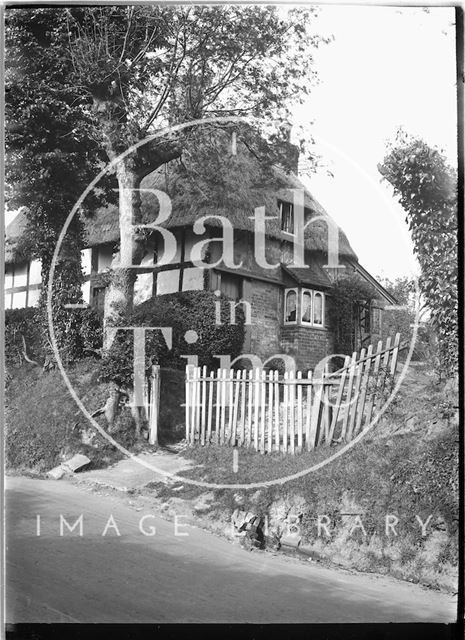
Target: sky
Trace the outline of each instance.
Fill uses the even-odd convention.
[[[320,13],[315,22],[315,31],[321,35],[332,35],[335,39],[314,52],[314,63],[321,82],[313,90],[306,104],[294,111],[295,124],[314,122],[311,130],[316,142],[316,149],[326,167],[305,181],[312,193],[345,231],[362,265],[374,276],[394,278],[418,273],[404,212],[393,197],[391,187],[380,181],[377,164],[382,161],[387,139],[393,138],[399,126],[444,150],[451,164],[456,164],[456,106],[454,9],[449,7],[429,8],[428,13],[419,8],[368,6],[346,6],[326,5],[320,7]],[[6,225],[12,216],[7,213]],[[328,168],[335,177],[327,175]]]
[[[454,8],[429,8],[428,13],[418,8],[367,6],[326,6],[320,7],[320,14],[315,23],[315,30],[322,35],[334,35],[334,41],[321,47],[313,54],[320,81],[304,107],[295,110],[295,123],[314,121],[312,129],[316,142],[316,150],[334,177],[328,176],[325,168],[305,181],[312,193],[345,231],[362,265],[373,275],[392,279],[419,273],[404,212],[393,196],[391,187],[382,181],[376,165],[383,160],[386,141],[393,138],[399,126],[443,150],[450,164],[456,166],[456,90]]]

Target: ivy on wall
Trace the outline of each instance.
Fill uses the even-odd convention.
[[[395,141],[388,146],[388,152],[383,162],[378,168],[383,177],[390,182],[405,212],[414,245],[414,250],[421,267],[420,288],[430,311],[432,323],[438,336],[439,356],[439,373],[449,378],[457,374],[458,358],[458,330],[457,207],[457,177],[455,169],[448,165],[445,157],[438,149],[432,148],[422,140],[411,136],[400,130]]]
[[[335,341],[334,345],[335,353],[350,354],[358,348],[357,337],[360,326],[360,311],[362,306],[369,307],[371,303],[377,296],[376,290],[368,283],[355,274],[339,277],[331,289],[331,297],[328,306],[328,312],[330,323],[333,328]]]
[[[214,369],[219,366],[219,361],[214,355],[229,355],[234,359],[241,351],[244,339],[244,314],[241,306],[236,308],[236,324],[230,324],[230,309],[229,300],[223,295],[219,298],[209,291],[188,291],[180,293],[161,295],[151,299],[134,308],[134,312],[121,321],[123,326],[140,327],[167,327],[172,329],[172,344],[170,350],[166,345],[160,331],[146,331],[145,350],[147,371],[152,364],[158,364],[163,367],[183,370],[187,364],[186,355],[198,355],[198,365]],[[113,382],[120,387],[130,390],[133,385],[134,355],[134,337],[132,331],[119,331],[116,336],[108,352],[104,355],[101,372],[101,380]],[[221,324],[217,323],[216,307],[219,302]]]

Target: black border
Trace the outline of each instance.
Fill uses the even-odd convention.
[[[457,619],[463,635],[464,629],[464,614],[465,610],[464,591],[465,568],[464,557],[465,542],[464,529],[464,515],[465,503],[464,499],[465,479],[464,471],[465,457],[465,438],[464,429],[465,425],[464,390],[465,379],[464,374],[464,345],[465,329],[464,318],[465,296],[465,266],[464,262],[465,240],[464,209],[464,161],[465,141],[464,130],[465,98],[465,69],[464,65],[465,49],[465,13],[463,7],[455,7],[456,33],[457,102],[457,143],[458,181],[458,238],[458,326],[459,372],[459,534],[458,538],[459,552],[459,576],[457,606]]]
[[[7,640],[76,640],[108,637],[114,640],[130,640],[148,637],[172,639],[182,637],[191,637],[198,634],[205,640],[224,638],[249,638],[253,640],[267,640],[271,637],[291,639],[304,638],[331,640],[396,640],[403,637],[412,640],[451,640],[465,637],[464,617],[465,613],[465,538],[464,524],[465,510],[465,368],[464,364],[465,336],[465,278],[464,167],[465,137],[464,133],[465,99],[465,38],[464,33],[465,9],[456,3],[444,4],[440,2],[392,2],[388,1],[371,6],[430,7],[455,7],[456,42],[457,113],[458,211],[457,239],[458,243],[458,295],[459,399],[459,574],[457,601],[457,622],[449,624],[431,623],[392,623],[322,624],[181,624],[7,624],[3,625],[4,635]],[[23,8],[57,8],[70,5],[83,6],[131,4],[151,4],[152,2],[98,0],[87,2],[4,2],[2,15],[6,9]],[[260,0],[252,4],[282,4],[273,0]],[[192,0],[198,4],[212,4],[207,0]],[[372,4],[366,0],[352,4]],[[0,169],[4,176],[2,154]],[[0,384],[4,378],[0,371]],[[318,4],[318,2],[307,2],[304,4]],[[0,131],[0,143],[4,142]],[[0,219],[0,231],[4,227]],[[0,336],[0,348],[4,344]]]
[[[361,623],[357,624],[298,624],[292,625],[282,624],[258,625],[246,624],[160,624],[142,624],[138,625],[128,624],[29,624],[7,625],[6,640],[86,640],[106,638],[113,640],[135,640],[139,638],[162,638],[173,640],[178,638],[198,636],[203,640],[212,640],[236,638],[255,640],[268,640],[273,637],[288,640],[307,638],[313,640],[397,640],[402,637],[411,640],[452,640],[459,637],[457,624],[406,623],[398,623],[380,624]]]

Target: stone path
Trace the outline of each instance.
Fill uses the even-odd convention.
[[[178,455],[179,447],[169,447],[153,453],[143,453],[131,458],[127,458],[105,469],[83,471],[75,474],[74,478],[79,483],[99,485],[122,491],[139,489],[152,482],[164,482],[171,485],[177,481],[171,478],[169,474],[173,475],[195,466],[192,461]]]

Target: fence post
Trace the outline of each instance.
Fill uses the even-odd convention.
[[[151,391],[151,407],[149,427],[149,444],[154,445],[158,445],[158,423],[159,417],[160,395],[160,365],[153,365],[152,368]]]
[[[377,399],[376,395],[377,389],[378,379],[378,375],[381,359],[381,353],[383,348],[383,344],[381,340],[378,343],[375,355],[373,374],[372,381],[372,389],[370,389],[370,393],[367,410],[366,426],[369,426],[371,422],[371,417],[373,408]]]
[[[212,421],[213,403],[213,399],[214,371],[210,371],[210,376],[208,388],[209,391],[208,396],[208,408],[207,425],[206,444],[211,444]]]
[[[346,433],[349,416],[351,408],[352,396],[352,391],[353,385],[356,366],[357,356],[357,352],[353,352],[349,368],[349,375],[346,396],[346,400],[344,410],[343,420],[341,428],[341,441],[346,438]]]
[[[297,450],[301,453],[303,446],[303,394],[302,383],[297,382]],[[302,380],[302,372],[298,370],[297,375],[297,380],[300,381]]]
[[[255,371],[254,390],[254,435],[253,439],[254,445],[254,449],[258,452],[259,446],[259,418],[260,396],[260,371],[257,367]]]
[[[221,389],[221,369],[217,369],[216,376],[216,382],[215,386],[216,392],[215,400],[216,398],[215,413],[215,440],[216,444],[219,444],[220,426],[221,425],[220,418]]]
[[[384,403],[383,400],[384,389],[387,370],[391,354],[392,347],[391,346],[391,336],[387,336],[384,354],[382,359],[381,370],[378,374],[377,392],[377,396],[375,404],[375,410],[378,414]]]
[[[312,402],[312,392],[313,386],[312,375],[312,371],[309,370],[307,373],[307,378],[309,382],[307,385],[307,394],[306,401],[307,399],[306,410],[306,415],[305,438],[306,448],[308,452],[312,448],[310,440],[311,428]]]
[[[287,370],[284,372],[283,383],[283,451],[287,453],[288,447],[288,409],[289,387],[288,381],[289,377],[289,374]]]
[[[355,364],[355,383],[353,389],[354,402],[349,408],[350,415],[346,435],[347,442],[351,440],[354,434],[353,433],[358,406],[359,403],[360,391],[364,361],[366,350],[364,347],[360,352],[360,356],[359,358],[362,362]]]
[[[276,451],[280,452],[280,397],[279,376],[279,372],[277,369],[274,374],[274,384],[275,416],[275,445]]]
[[[274,397],[274,387],[273,383],[274,377],[274,371],[269,371],[268,374],[268,430],[267,449],[268,453],[272,453],[273,427],[273,419]]]
[[[247,420],[246,443],[246,447],[251,447],[252,439],[253,412],[253,371],[251,368],[248,373],[248,382],[247,387],[248,391],[247,406]]]
[[[261,410],[260,421],[260,451],[263,455],[265,452],[265,447],[266,423],[265,419],[266,415],[266,380],[267,374],[264,368],[261,372],[260,397]]]
[[[239,440],[239,446],[243,446],[245,441],[245,424],[246,416],[245,418],[246,408],[246,383],[247,371],[243,369],[242,373],[241,394],[241,403],[240,410],[241,424]]]
[[[291,370],[289,373],[289,392],[290,408],[289,429],[290,451],[293,456],[295,453],[295,393],[296,389],[295,378],[295,371]]]
[[[341,374],[336,399],[336,403],[333,409],[332,420],[328,436],[328,443],[331,445],[334,436],[337,423],[339,415],[344,392],[345,384],[347,373],[347,368],[350,361],[350,357],[346,356],[344,360],[343,370]]]
[[[207,380],[206,382],[207,374],[207,368],[208,367],[204,366],[201,374],[202,379],[201,396],[201,415],[200,438],[200,442],[203,447],[205,444],[206,414],[207,406],[207,396],[206,398],[207,390]]]
[[[186,443],[189,443],[190,418],[190,369],[189,365],[186,365],[186,370],[185,393],[185,435]]]
[[[354,431],[353,436],[357,435],[363,427],[363,421],[364,415],[365,403],[369,381],[370,370],[373,358],[372,359],[373,345],[369,345],[367,352],[367,358],[366,362],[362,365],[361,372],[363,375],[361,390],[361,395],[359,403],[358,414]]]

